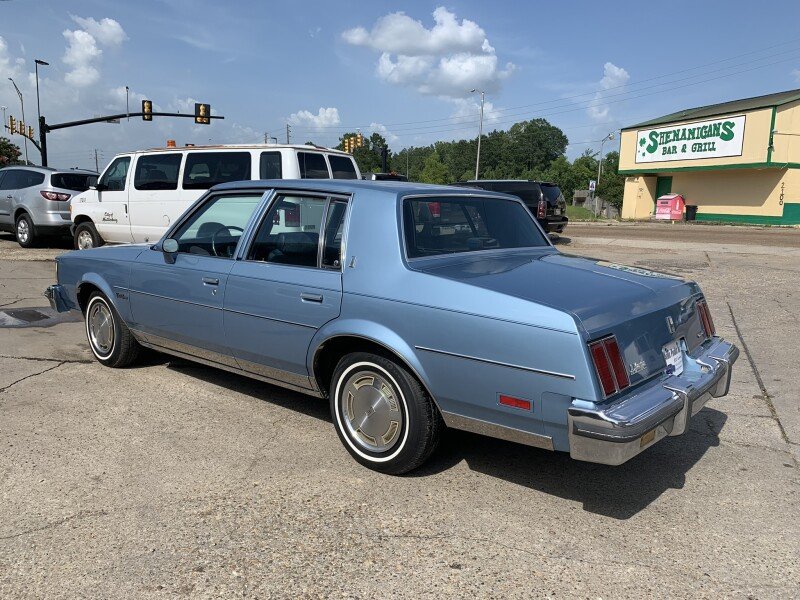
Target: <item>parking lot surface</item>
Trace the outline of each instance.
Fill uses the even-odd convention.
[[[155,355],[136,368],[111,371],[92,360],[80,322],[26,309],[46,307],[42,291],[54,278],[52,257],[68,248],[24,251],[0,233],[0,340],[0,598],[317,597],[716,597],[795,598],[800,588],[800,401],[796,349],[800,328],[800,231],[731,227],[670,230],[576,225],[557,241],[561,251],[685,275],[704,286],[719,334],[741,347],[729,396],[711,401],[694,419],[686,436],[666,439],[620,468],[575,462],[566,456],[451,430],[430,462],[409,477],[389,477],[366,470],[351,460],[334,433],[326,402],[181,360]]]

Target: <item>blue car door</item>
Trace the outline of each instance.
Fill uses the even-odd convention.
[[[239,240],[251,216],[261,199],[262,192],[211,194],[189,213],[171,236],[177,243],[178,251],[174,253],[163,253],[160,244],[141,254],[131,271],[130,298],[133,326],[148,342],[156,346],[227,365],[236,365],[225,343],[222,309],[225,292]]]
[[[339,315],[342,295],[341,268],[341,250],[348,199],[304,192],[276,193],[267,213],[255,231],[252,241],[240,260],[236,261],[229,275],[224,308],[224,323],[227,343],[240,367],[248,372],[303,388],[311,388],[306,359],[311,340],[320,327]]]

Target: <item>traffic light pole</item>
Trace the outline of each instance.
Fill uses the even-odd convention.
[[[48,125],[44,116],[41,116],[39,121],[40,141],[38,145],[40,148],[42,159],[42,166],[48,166],[46,133],[60,129],[96,123],[106,122],[111,120],[139,116],[144,116],[145,112],[135,112],[133,113],[124,113],[74,121]],[[160,112],[148,112],[147,114],[153,116],[157,116],[187,118],[195,118],[194,114]],[[211,115],[204,118],[213,119],[224,119],[224,116]]]

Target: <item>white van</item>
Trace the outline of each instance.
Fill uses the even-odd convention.
[[[360,179],[361,175],[352,156],[342,151],[307,145],[239,145],[171,147],[119,154],[108,165],[93,188],[73,198],[70,207],[75,249],[91,248],[107,243],[153,242],[159,239],[168,227],[173,222],[210,187],[222,182],[257,179]]]

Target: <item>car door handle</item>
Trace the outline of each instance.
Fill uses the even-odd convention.
[[[210,285],[214,286],[219,285],[219,278],[203,277],[202,280],[203,284]]]
[[[7,195],[6,198],[9,199],[13,199],[13,196],[11,195]]]
[[[323,296],[319,294],[307,293],[300,293],[301,300],[306,302],[323,303]]]

